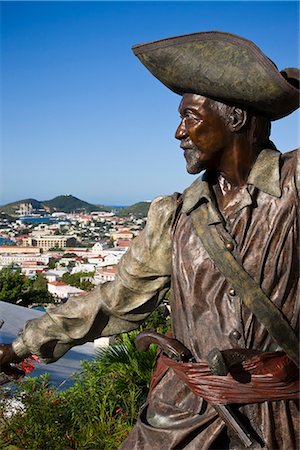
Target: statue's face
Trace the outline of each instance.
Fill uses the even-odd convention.
[[[219,169],[220,161],[225,148],[230,144],[232,137],[232,133],[225,124],[218,111],[212,108],[212,100],[202,96],[194,94],[184,94],[179,107],[179,112],[181,117],[181,121],[176,131],[175,137],[181,141],[180,146],[184,151],[187,171],[192,174],[196,174],[205,169]]]

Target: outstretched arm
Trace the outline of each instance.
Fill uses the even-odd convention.
[[[106,283],[97,287],[89,294],[71,299],[64,304],[50,310],[40,318],[31,320],[27,322],[22,333],[13,343],[11,349],[1,353],[6,362],[12,362],[16,355],[21,358],[33,353],[47,362],[54,362],[73,346],[82,344],[101,336],[108,336],[132,330],[140,325],[157,306],[163,298],[170,284],[171,264],[171,224],[176,204],[176,195],[165,197],[160,197],[154,200],[150,208],[146,227],[133,242],[129,250],[123,257],[119,265],[115,281]],[[0,352],[0,364],[4,362]]]

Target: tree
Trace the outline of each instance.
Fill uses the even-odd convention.
[[[75,258],[77,257],[76,253],[71,252],[68,252],[64,253],[63,257],[66,258]]]
[[[55,258],[50,258],[48,265],[48,267],[51,271],[51,269],[55,269],[56,265],[56,263],[60,260]]]
[[[113,248],[114,246],[114,242],[115,242],[113,238],[111,236],[109,240],[107,243],[109,248]]]
[[[47,287],[48,283],[47,279],[40,273],[38,273],[32,284],[31,289],[37,291],[47,291],[48,289]]]
[[[46,278],[40,273],[38,273],[35,279],[31,283],[29,290],[25,292],[22,298],[22,306],[27,306],[33,304],[38,304],[53,303],[55,299],[52,294],[48,290],[48,282]]]
[[[30,281],[21,273],[21,269],[19,268],[16,269],[11,266],[3,268],[0,272],[0,300],[11,303],[15,303],[22,298],[24,294],[28,289],[30,285]]]
[[[69,285],[74,286],[80,289],[88,291],[94,288],[94,284],[89,280],[86,278],[91,278],[94,276],[94,272],[78,272],[73,274],[67,273],[63,274],[62,279],[62,281]]]

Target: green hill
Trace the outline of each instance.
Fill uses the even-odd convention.
[[[58,212],[72,213],[73,212],[82,212],[89,213],[93,211],[111,211],[116,209],[109,206],[91,204],[69,194],[58,196],[50,200],[40,201],[30,198],[17,201],[0,207],[0,212],[8,214],[12,216],[16,216],[21,204],[31,204],[34,210],[44,209],[48,212],[52,213],[57,211]],[[139,218],[147,216],[150,205],[150,202],[139,202],[127,207],[117,210],[116,214],[120,217],[125,217],[131,215]]]
[[[42,202],[44,207],[49,208],[51,212],[56,211],[60,211],[68,213],[75,212],[86,212],[99,211],[99,207],[79,199],[71,195],[63,195],[55,197],[51,200],[44,201]]]
[[[21,204],[31,204],[34,209],[39,209],[43,208],[42,203],[36,199],[28,198],[29,199],[24,199],[14,202],[4,205],[0,207],[0,211],[13,216],[20,207]]]
[[[0,211],[0,221],[7,220],[8,222],[12,222],[16,220],[17,219],[8,214],[4,212]]]
[[[146,217],[148,213],[151,202],[139,202],[125,208],[120,209],[116,214],[120,217],[125,217],[130,215],[134,215],[134,216],[139,218]]]
[[[34,210],[43,209],[51,213],[56,211],[69,213],[72,212],[84,212],[89,213],[93,211],[110,211],[113,209],[106,206],[90,204],[71,195],[62,195],[54,198],[50,200],[40,201],[31,198],[27,199],[20,200],[0,207],[0,211],[13,216],[17,214],[16,212],[20,207],[21,204],[31,204]]]

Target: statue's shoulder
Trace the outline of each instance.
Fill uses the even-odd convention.
[[[167,196],[163,196],[155,198],[152,203],[149,210],[148,217],[152,212],[155,214],[160,211],[165,211],[166,215],[171,213],[177,216],[180,211],[184,213],[190,212],[192,210],[202,197],[210,198],[209,184],[207,180],[207,176],[206,172],[201,176],[195,179],[191,185],[186,188],[182,193],[175,192],[174,194]]]
[[[287,161],[290,161],[292,164],[293,160],[295,164],[299,163],[300,147],[295,149],[294,150],[283,153],[282,154],[282,158]]]
[[[283,169],[284,168],[286,173],[293,177],[295,181],[295,185],[298,192],[298,196],[300,197],[300,148],[298,148],[291,151],[282,154]]]
[[[147,217],[147,221],[160,220],[164,221],[169,219],[173,215],[177,208],[181,198],[181,194],[177,192],[171,195],[159,196],[153,199],[150,205]]]

